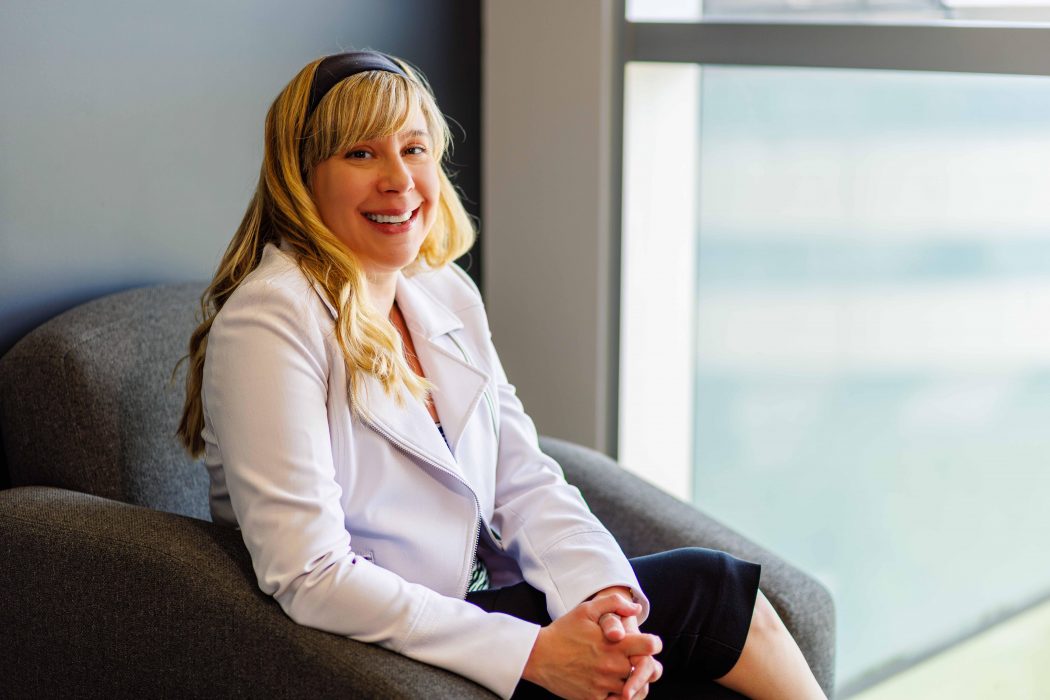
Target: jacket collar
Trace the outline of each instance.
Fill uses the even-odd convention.
[[[419,334],[430,340],[464,327],[459,317],[450,310],[427,290],[411,278],[399,272],[395,295],[395,299],[399,306],[413,335],[413,342]],[[319,283],[314,282],[312,286],[334,320],[337,316],[336,309],[330,302]],[[293,258],[295,254],[294,250],[283,238],[277,246],[283,253]],[[269,254],[268,247],[273,244],[268,244],[264,250],[264,256]]]
[[[464,327],[462,320],[413,278],[399,272],[395,299],[413,335],[413,341],[420,336],[430,341]]]
[[[433,385],[432,397],[448,443],[443,440],[425,406],[412,400],[399,407],[388,402],[377,402],[376,406],[384,409],[377,419],[401,427],[397,432],[405,439],[417,438],[431,447],[426,451],[429,457],[442,457],[446,463],[456,452],[462,435],[477,407],[489,382],[489,377],[474,365],[461,342],[456,338],[457,332],[465,328],[462,320],[415,279],[400,274],[395,297],[409,329],[417,356],[427,378]]]
[[[443,439],[425,406],[406,395],[402,402],[387,394],[377,380],[370,376],[365,378],[364,405],[360,408],[381,434],[400,448],[423,457],[462,477],[462,473],[454,457],[464,430],[482,398],[490,378],[474,365],[461,344],[453,335],[465,326],[459,317],[415,279],[399,273],[395,298],[410,331],[417,356],[427,378],[434,386],[432,397],[448,442]],[[314,282],[314,289],[334,320],[336,311],[319,284]],[[286,254],[295,255],[288,245],[280,245]]]

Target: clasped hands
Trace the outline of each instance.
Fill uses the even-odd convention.
[[[541,629],[525,668],[523,678],[539,685],[561,697],[577,700],[604,700],[609,699],[636,700],[647,696],[650,683],[657,681],[662,673],[662,667],[654,657],[662,648],[661,640],[656,635],[640,633],[637,618],[642,606],[632,602],[629,589],[614,587],[599,592],[562,617]]]

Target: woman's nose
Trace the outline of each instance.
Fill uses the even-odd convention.
[[[384,192],[403,192],[411,190],[414,186],[413,180],[411,172],[402,158],[398,156],[386,160],[383,166],[379,184],[380,190]]]

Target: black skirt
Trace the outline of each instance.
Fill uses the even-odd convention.
[[[658,689],[699,687],[728,673],[738,660],[748,633],[759,586],[760,566],[717,551],[701,548],[684,548],[629,560],[650,603],[650,613],[640,630],[660,636],[664,648],[656,657],[664,667],[663,679],[651,687],[651,697],[662,695]],[[466,600],[490,612],[502,612],[543,626],[550,623],[544,595],[526,582],[503,588],[469,593]],[[514,698],[548,698],[554,696],[524,680],[515,693]]]

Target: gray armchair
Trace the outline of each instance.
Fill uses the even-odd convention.
[[[170,377],[193,326],[198,284],[138,289],[109,296],[72,309],[30,333],[0,360],[0,425],[11,487],[0,493],[0,693],[6,697],[260,697],[493,698],[493,694],[463,678],[373,646],[298,625],[260,591],[239,532],[209,522],[206,471],[183,453],[173,437],[182,398],[182,376]],[[762,587],[795,636],[826,692],[832,692],[834,653],[834,610],[828,591],[800,571],[691,508],[639,480],[596,452],[560,440],[542,439],[542,449],[557,459],[630,556],[691,544],[719,548],[763,564]],[[740,697],[713,684],[699,698]]]

